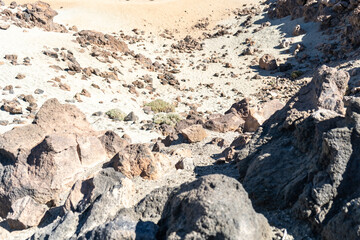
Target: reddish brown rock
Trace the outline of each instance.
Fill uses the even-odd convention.
[[[78,34],[77,41],[83,46],[84,46],[92,44],[110,49],[110,50],[119,51],[125,53],[131,52],[130,51],[125,42],[122,41],[117,39],[113,36],[108,34],[104,34],[99,32],[87,30],[83,30],[77,33],[77,36]]]
[[[107,131],[98,139],[102,142],[101,143],[105,149],[109,158],[113,158],[115,154],[122,150],[127,146],[129,145],[129,142],[125,139],[122,138],[112,131]]]
[[[211,119],[204,124],[205,127],[210,130],[218,132],[223,132],[234,131],[240,128],[240,129],[243,128],[245,121],[241,116],[236,113],[228,113],[217,118]]]
[[[115,170],[119,171],[126,176],[130,178],[137,176],[147,179],[156,179],[161,176],[164,171],[169,167],[170,162],[168,158],[164,155],[160,153],[155,153],[151,152],[150,148],[145,144],[133,144],[128,146],[122,151],[116,154],[111,161]]]
[[[265,54],[260,58],[259,63],[260,68],[267,70],[273,70],[277,68],[278,66],[275,58],[274,57],[274,56],[267,54]]]
[[[231,107],[225,114],[234,113],[236,113],[241,116],[240,117],[244,118],[248,117],[250,109],[249,104],[250,100],[249,98],[245,98],[240,101],[236,103],[234,103]]]
[[[67,32],[66,28],[62,25],[53,22],[53,18],[58,14],[56,11],[51,8],[49,4],[41,1],[38,1],[32,4],[25,4],[26,10],[15,16],[20,20],[22,20],[23,21],[18,24],[22,27],[39,27],[45,29],[46,31]]]
[[[0,23],[0,28],[1,30],[5,30],[9,29],[10,25],[11,24],[4,23]]]
[[[12,114],[22,114],[23,111],[21,105],[16,101],[5,101],[4,106],[3,104],[3,109],[7,112],[8,112]]]
[[[181,134],[191,143],[199,142],[206,138],[207,136],[207,134],[205,130],[202,126],[203,125],[196,124],[198,125],[193,125],[182,130],[181,129]]]

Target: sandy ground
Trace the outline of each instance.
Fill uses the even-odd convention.
[[[13,54],[18,55],[18,62],[21,63],[23,58],[31,57],[32,66],[12,65],[7,60],[1,60],[5,63],[0,66],[0,88],[13,84],[14,92],[2,91],[3,99],[10,100],[14,99],[21,94],[32,94],[40,107],[47,98],[56,97],[62,102],[68,102],[76,104],[87,116],[89,121],[99,130],[113,129],[120,135],[125,133],[131,136],[134,142],[147,142],[160,136],[157,132],[140,130],[142,120],[151,120],[153,116],[145,114],[142,108],[143,104],[158,98],[177,104],[176,113],[185,113],[189,111],[191,105],[198,105],[197,110],[204,112],[223,113],[235,102],[240,100],[244,97],[252,97],[255,104],[257,100],[254,96],[264,84],[264,79],[257,79],[253,77],[259,74],[264,76],[270,81],[276,74],[272,76],[266,71],[261,71],[252,61],[265,53],[270,53],[277,57],[280,62],[286,59],[291,59],[291,54],[277,48],[280,41],[285,38],[289,39],[295,43],[305,41],[307,45],[307,51],[315,54],[316,41],[307,40],[306,35],[294,38],[289,35],[293,28],[300,20],[290,21],[286,24],[274,20],[273,25],[255,33],[252,31],[259,27],[264,20],[264,16],[259,16],[253,21],[257,23],[238,36],[227,35],[204,40],[204,50],[191,53],[180,53],[171,50],[171,46],[176,40],[162,38],[152,34],[145,34],[142,41],[134,44],[128,43],[129,48],[136,53],[140,53],[154,61],[166,64],[168,58],[175,58],[180,60],[179,73],[175,74],[180,83],[180,89],[161,84],[157,72],[151,72],[136,64],[132,56],[124,56],[122,61],[114,60],[112,64],[105,64],[90,56],[91,49],[82,49],[75,39],[72,32],[66,34],[50,32],[44,32],[38,29],[24,30],[12,25],[7,31],[0,31],[1,46],[0,55]],[[109,80],[93,75],[88,80],[81,80],[81,74],[70,75],[63,71],[57,71],[48,66],[55,65],[66,68],[66,63],[46,56],[41,52],[55,49],[71,50],[82,68],[89,67],[98,68],[102,71],[107,71],[111,67],[117,67],[122,72],[119,76],[120,81]],[[103,117],[95,117],[91,115],[99,111],[104,112],[117,107],[127,114],[133,111],[139,118],[139,123],[125,122],[115,122]],[[137,89],[139,96],[132,94],[122,84],[130,84],[146,74],[150,75],[153,79],[153,85],[156,90],[155,94],[149,94],[147,90]],[[0,127],[1,134],[15,127],[17,118],[28,123],[33,119],[27,119],[28,111],[21,115],[10,115],[4,111],[0,111],[0,119],[10,121],[9,125]],[[239,25],[246,20],[246,16],[237,19],[231,18],[216,22],[229,28],[233,34],[239,29]],[[260,51],[253,56],[241,56],[242,52],[248,46],[244,43],[247,38],[252,38],[255,42],[254,46]],[[81,96],[82,102],[74,101],[74,94],[80,93],[84,88],[92,94],[90,98]],[[303,27],[314,36],[316,36],[316,26],[312,23],[302,23]],[[70,91],[61,90],[53,79],[58,76],[62,82],[70,86]],[[15,78],[18,73],[25,74],[25,78],[20,80]],[[221,60],[215,64],[208,61],[212,58],[217,58]],[[36,89],[44,90],[44,94],[34,94]],[[298,65],[297,69],[306,69],[306,65]],[[234,67],[228,68],[224,67],[225,63],[229,63]],[[93,88],[92,84],[100,85],[100,89]],[[24,110],[28,103],[21,102]],[[206,84],[214,84],[211,89]],[[182,102],[176,101],[179,96]],[[318,33],[319,42],[322,38]],[[203,71],[203,65],[208,68]]]
[[[215,26],[216,22],[222,19],[228,18],[231,11],[237,8],[241,8],[245,4],[253,3],[255,4],[261,1],[245,0],[169,0],[156,0],[152,1],[148,0],[73,0],[49,0],[48,3],[60,13],[56,20],[58,22],[70,25],[71,26],[75,25],[82,29],[92,29],[90,30],[100,29],[104,32],[117,32],[120,30],[130,30],[136,28],[148,31],[159,32],[168,29],[173,32],[178,36],[183,37],[189,34],[196,34],[192,28],[198,20],[205,18],[211,19],[211,23],[210,28]],[[36,1],[21,0],[17,3],[27,3]],[[8,0],[6,2],[8,4],[12,1]]]

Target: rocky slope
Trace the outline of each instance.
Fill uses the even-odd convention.
[[[0,119],[0,239],[287,239],[359,239],[359,182],[360,116],[358,43],[360,3],[356,1],[303,1],[280,0],[253,4],[229,10],[223,20],[201,19],[194,25],[194,35],[179,38],[176,31],[163,29],[155,33],[139,29],[104,34],[101,29],[85,30],[55,22],[56,11],[44,2],[20,5],[14,2],[7,6],[0,1],[0,36],[1,42],[0,81],[3,96]]]

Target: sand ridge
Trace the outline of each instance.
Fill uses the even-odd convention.
[[[209,28],[214,27],[218,21],[226,19],[231,11],[241,7],[245,4],[255,3],[250,0],[199,0],[195,1],[189,0],[156,0],[152,1],[138,0],[133,0],[129,1],[123,0],[118,1],[110,0],[103,1],[93,0],[77,0],[73,1],[63,0],[47,1],[55,9],[60,13],[56,18],[56,21],[64,24],[75,25],[82,29],[91,29],[106,32],[117,32],[120,30],[131,30],[136,28],[157,33],[165,29],[172,31],[179,37],[183,37],[189,34],[193,35],[200,32],[192,28],[200,19],[209,18],[210,22]],[[17,3],[22,4],[32,2],[28,0],[21,0]],[[12,1],[5,1],[7,5]]]

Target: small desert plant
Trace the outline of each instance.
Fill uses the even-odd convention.
[[[110,110],[105,113],[109,118],[114,120],[123,121],[126,115],[126,114],[119,109],[112,109]]]
[[[145,106],[149,106],[153,112],[157,113],[162,112],[167,112],[165,113],[172,112],[175,110],[175,107],[171,104],[164,101],[160,99],[158,99],[146,104],[145,105]]]
[[[293,71],[291,74],[291,78],[293,79],[297,79],[298,78],[304,74],[302,71],[300,71],[296,70],[298,71]]]
[[[171,125],[172,126],[176,125],[177,122],[181,120],[181,118],[178,114],[172,113],[165,114],[163,113],[158,113],[160,114],[156,114],[153,119],[153,122],[160,125],[163,124]]]

